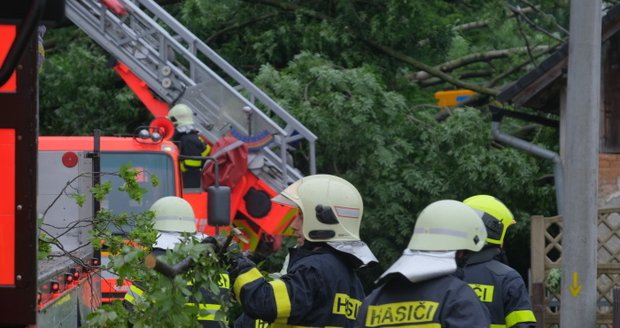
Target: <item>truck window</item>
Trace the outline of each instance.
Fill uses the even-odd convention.
[[[133,152],[112,153],[106,152],[101,154],[101,172],[110,173],[118,172],[121,166],[128,164],[133,168],[142,172],[137,175],[138,182],[147,190],[141,202],[137,202],[129,198],[126,192],[117,190],[123,183],[122,179],[116,175],[102,174],[101,183],[112,181],[112,189],[108,197],[101,202],[101,208],[110,209],[114,214],[127,213],[138,213],[147,211],[156,200],[162,197],[175,195],[174,163],[171,157],[161,153]],[[152,176],[157,176],[159,182],[159,186],[152,186]],[[122,229],[112,228],[114,233],[122,233],[129,227],[123,227]]]

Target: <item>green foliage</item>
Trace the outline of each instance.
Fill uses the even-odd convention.
[[[560,295],[561,285],[561,272],[560,268],[552,268],[548,273],[547,277],[546,278],[546,286],[550,291],[556,295]]]
[[[94,198],[99,201],[103,200],[109,193],[112,187],[112,185],[111,181],[110,181],[105,182],[105,183],[94,186],[91,188],[91,192]],[[79,195],[83,197],[78,202],[78,204],[81,203],[83,204],[84,200],[84,195]]]
[[[557,46],[568,25],[568,0],[529,0],[537,8],[526,15],[533,24],[516,19],[510,8],[525,4],[497,0],[431,1],[373,0],[361,2],[333,1],[262,2],[231,0],[187,0],[166,7],[211,47],[247,75],[319,137],[316,147],[318,172],[340,175],[352,181],[361,191],[365,201],[365,215],[362,236],[379,256],[384,269],[397,258],[409,239],[418,212],[431,201],[443,198],[463,199],[473,194],[490,193],[502,199],[515,213],[518,223],[509,230],[507,250],[512,261],[522,268],[527,267],[529,216],[554,214],[553,187],[541,182],[552,172],[550,164],[521,151],[494,142],[490,135],[490,120],[484,108],[454,110],[444,121],[437,121],[433,97],[433,91],[452,87],[444,83],[428,88],[411,83],[410,74],[420,70],[369,45],[371,40],[432,66],[471,55],[481,55],[488,51],[527,46]],[[41,78],[41,129],[44,134],[88,134],[97,126],[107,134],[131,130],[147,116],[137,101],[105,65],[105,54],[82,34],[63,28],[49,32],[45,42],[51,44]],[[534,65],[527,51],[496,59],[477,61],[449,71],[455,76],[478,70],[490,70],[492,74],[470,80],[482,85],[509,83]],[[128,255],[117,260],[120,266],[141,261],[145,253],[127,248],[119,237],[103,233],[115,252]],[[557,151],[557,133],[538,127],[525,140]],[[122,225],[135,220],[127,216],[116,216],[102,211],[100,229],[107,229],[103,222]],[[508,121],[504,126],[506,133],[521,133],[524,123]],[[137,200],[143,190],[135,189],[131,178],[127,176],[129,182],[124,186]],[[296,163],[302,168],[308,160],[300,152],[295,154]],[[492,80],[524,63],[529,63],[498,81]],[[481,23],[475,28],[461,28],[465,23]],[[119,269],[129,278],[132,270],[128,267]],[[365,279],[369,287],[378,273]],[[136,237],[147,241],[151,236],[147,233]],[[88,83],[84,83],[84,72],[88,72]]]
[[[418,212],[431,202],[440,199],[463,199],[474,194],[485,193],[497,196],[519,215],[520,227],[526,227],[528,214],[549,213],[553,202],[553,187],[537,184],[537,179],[551,171],[551,165],[526,153],[497,144],[491,138],[489,117],[480,110],[469,108],[453,110],[445,121],[436,120],[437,110],[433,107],[411,107],[400,94],[386,90],[386,86],[369,67],[345,69],[336,66],[321,56],[302,52],[285,70],[277,71],[268,65],[262,68],[256,82],[286,106],[300,120],[320,137],[317,142],[317,172],[341,175],[354,183],[364,197],[365,211],[362,235],[380,259],[384,268],[396,259],[409,241]],[[508,133],[519,128],[520,123],[507,124]]]
[[[121,302],[116,301],[109,304],[102,305],[101,307],[97,309],[89,315],[89,324],[94,327],[104,327],[117,328],[127,327],[129,315],[128,311],[124,308]]]
[[[85,201],[85,197],[83,194],[75,193],[70,196],[75,200],[76,204],[80,207],[83,207]]]
[[[431,1],[374,0],[361,2],[338,1],[334,2],[273,2],[265,3],[249,1],[186,0],[181,5],[182,21],[225,58],[252,77],[263,63],[269,63],[278,69],[285,67],[290,60],[303,51],[322,54],[336,65],[348,68],[371,66],[392,86],[404,74],[418,70],[385,53],[378,51],[369,45],[369,41],[386,46],[432,66],[479,52],[481,60],[453,69],[455,76],[477,70],[491,69],[491,73],[472,80],[484,84],[519,64],[531,60],[529,54],[523,51],[491,60],[482,59],[485,52],[518,47],[555,46],[564,38],[568,23],[568,0],[537,0],[515,3],[503,0]],[[528,8],[525,16],[514,14],[513,9],[527,9],[530,3],[538,9]],[[508,78],[515,78],[524,71],[516,70],[517,74],[509,74]]]
[[[212,294],[216,304],[220,304],[221,308],[216,312],[216,318],[224,319],[232,307],[229,295],[220,293],[218,282],[225,271],[224,266],[214,253],[211,245],[200,243],[201,240],[189,235],[161,258],[164,262],[173,265],[188,257],[192,257],[194,265],[186,272],[173,278],[169,278],[146,267],[144,263],[156,243],[159,232],[153,228],[154,213],[150,211],[143,213],[114,213],[107,209],[100,209],[93,222],[94,226],[91,232],[91,240],[96,249],[105,245],[110,254],[109,263],[102,268],[117,275],[117,282],[120,286],[126,279],[136,284],[144,293],[144,298],[133,306],[130,312],[118,301],[105,305],[89,315],[89,325],[95,327],[126,327],[129,323],[135,327],[150,327],[154,325],[164,327],[200,327],[196,317],[200,315],[207,315],[206,311],[196,306],[187,306],[186,303],[206,303],[203,293],[204,289]],[[148,174],[148,172],[139,172],[129,164],[122,166],[118,173],[125,183],[119,189],[126,192],[131,199],[139,201],[147,190],[138,184],[136,178],[137,174]],[[104,184],[92,188],[92,192],[101,200],[109,193],[112,185]],[[117,235],[112,231],[126,231],[125,235]],[[157,185],[158,181],[152,177],[151,182]],[[128,231],[122,227],[132,227]]]
[[[150,118],[148,112],[136,97],[123,83],[113,70],[107,66],[107,55],[83,34],[73,28],[51,29],[45,35],[46,57],[39,80],[40,86],[40,129],[42,135],[92,135],[94,129],[101,129],[102,133],[107,135],[131,132]]]
[[[184,327],[201,327],[195,317],[209,314],[195,306],[188,306],[187,303],[206,303],[203,291],[208,291],[213,299],[208,301],[222,306],[215,315],[219,319],[223,320],[231,307],[231,302],[228,294],[222,294],[218,285],[221,275],[225,270],[209,245],[203,244],[198,239],[189,236],[159,259],[171,265],[175,264],[189,256],[195,261],[192,269],[180,275],[170,278],[144,267],[143,262],[145,257],[149,252],[149,248],[135,247],[123,245],[118,253],[110,258],[109,268],[113,268],[114,272],[119,275],[119,280],[129,279],[137,283],[140,289],[144,292],[143,299],[137,301],[133,306],[130,313],[117,301],[112,304],[104,306],[89,317],[91,325],[97,327],[121,327],[129,323],[136,327],[158,326],[167,327],[177,326]]]
[[[121,191],[125,191],[131,199],[137,201],[137,202],[141,201],[143,195],[146,191],[146,188],[140,186],[137,177],[138,175],[144,173],[139,170],[132,167],[131,162],[122,166],[119,172],[120,177],[124,180],[124,184],[118,188]],[[156,179],[154,183],[158,183]]]
[[[52,248],[51,245],[53,241],[48,235],[42,232],[40,232],[38,237],[37,252],[37,260],[40,260],[47,259],[51,253]],[[38,226],[40,226],[41,222],[42,221],[38,220]]]

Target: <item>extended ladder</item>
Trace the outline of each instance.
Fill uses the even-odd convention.
[[[302,142],[307,142],[307,148],[310,174],[315,174],[315,135],[174,18],[153,0],[116,0],[124,6],[123,12],[114,12],[99,0],[67,0],[65,15],[109,53],[126,66],[149,86],[151,90],[169,104],[180,102],[187,104],[195,111],[199,130],[213,142],[228,132],[243,136],[250,140],[270,140],[269,146],[262,148],[258,157],[263,164],[252,170],[258,177],[272,186],[276,191],[280,191],[291,182],[303,175],[292,166],[288,150]],[[227,81],[238,84],[233,87]],[[215,68],[224,78],[215,73]]]

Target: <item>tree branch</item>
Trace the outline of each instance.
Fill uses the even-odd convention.
[[[477,70],[465,72],[459,75],[458,78],[459,80],[481,77],[485,77],[492,76],[494,69],[483,69],[481,70]],[[422,87],[428,87],[439,84],[445,82],[439,78],[435,77],[430,77],[426,79],[418,82],[418,85]]]
[[[465,66],[476,62],[489,61],[500,58],[503,58],[515,54],[526,52],[528,49],[525,47],[519,47],[517,48],[513,48],[476,53],[472,54],[437,65],[434,68],[443,72],[449,72],[457,68]],[[413,82],[420,81],[430,78],[432,74],[426,71],[417,71],[419,72],[412,73],[406,76],[407,79]],[[546,46],[536,46],[533,50],[537,52],[545,52],[552,47]]]
[[[479,28],[486,27],[491,23],[491,20],[486,19],[484,20],[470,22],[454,26],[452,29],[453,32],[464,32],[470,30]],[[429,43],[429,39],[424,39],[417,42],[416,46],[424,46]],[[522,13],[528,13],[533,11],[533,8],[525,7],[527,8],[521,8],[520,11]],[[515,14],[511,11],[508,15],[509,17]]]
[[[569,35],[569,31],[559,24],[557,22],[553,16],[541,10],[536,6],[535,6],[527,0],[519,0],[535,10],[536,11],[542,15],[548,17],[552,17],[552,19],[557,28],[566,35],[568,36]],[[525,14],[526,13],[522,11],[521,15]],[[545,33],[542,31],[541,31],[541,32]]]
[[[242,0],[242,1],[251,3],[255,3],[268,5],[286,11],[294,12],[298,12],[307,16],[316,18],[324,20],[334,21],[335,20],[331,17],[323,14],[313,10],[308,9],[304,7],[290,3],[285,3],[280,1],[270,0]]]
[[[519,7],[514,7],[507,4],[508,8],[514,13],[517,20],[520,24],[519,18],[523,18],[526,23],[533,28],[554,39],[558,41],[563,42],[564,40],[556,36],[531,20],[523,12]],[[569,33],[560,26],[556,24],[561,31],[567,34]],[[548,15],[545,13],[540,11],[540,9],[536,9],[544,15]]]
[[[529,57],[531,62],[535,65],[537,65],[536,63],[530,47],[529,41],[526,34],[524,33],[521,21],[521,16],[522,15],[518,14],[514,16],[517,22],[518,31],[522,38],[525,43],[525,45],[527,49],[527,53]]]
[[[531,62],[528,60],[516,66],[512,67],[512,68],[496,77],[485,85],[488,87],[492,87],[495,86],[498,82],[512,74],[521,69],[527,65]],[[535,54],[536,57],[539,57],[547,53],[549,53],[557,49],[558,45],[553,47],[549,47],[545,50],[539,53]]]
[[[456,86],[474,91],[483,94],[495,96],[500,92],[497,90],[474,84],[465,82],[455,78],[431,66],[417,60],[392,48],[375,42],[355,33],[352,29],[347,29],[346,31],[369,46],[384,53],[398,60],[413,66]],[[242,0],[253,3],[260,3],[276,7],[283,10],[297,12],[304,15],[332,22],[336,21],[331,17],[297,5],[273,0]]]
[[[429,65],[423,63],[409,56],[399,52],[391,48],[374,42],[370,40],[364,40],[369,46],[391,56],[396,59],[413,66],[445,81],[459,87],[472,90],[481,94],[496,96],[500,91],[493,89],[459,80],[450,75],[445,73],[438,69]]]
[[[226,33],[234,31],[255,23],[261,21],[274,17],[280,14],[278,11],[274,13],[270,13],[255,17],[251,19],[241,22],[235,23],[227,27],[217,31],[207,38],[206,43],[208,44],[212,42]]]

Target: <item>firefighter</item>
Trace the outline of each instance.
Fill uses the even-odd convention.
[[[196,223],[193,209],[189,203],[182,198],[174,196],[169,196],[158,199],[149,209],[154,212],[154,227],[159,233],[152,252],[157,256],[164,255],[167,250],[173,250],[176,245],[187,240],[187,236],[196,234]],[[212,303],[200,303],[198,308],[206,310],[208,314],[204,315],[199,315],[197,319],[203,327],[215,328],[224,327],[226,323],[215,320],[215,314],[221,307],[206,291],[201,292],[206,297],[203,301]],[[130,306],[142,300],[144,291],[139,287],[139,282],[131,285],[129,290],[125,295],[125,304]],[[224,295],[229,292],[229,284],[228,276],[223,274],[218,281],[220,289],[220,293]],[[197,234],[196,236],[202,239],[208,237],[203,234]],[[188,303],[188,305],[194,306],[194,303]]]
[[[463,202],[474,209],[482,219],[487,231],[486,245],[482,250],[470,256],[465,267],[463,280],[467,282],[490,311],[492,327],[514,327],[523,328],[535,327],[536,319],[533,313],[529,295],[522,278],[518,272],[500,261],[503,257],[502,247],[508,227],[515,223],[512,212],[497,198],[487,195],[477,195],[466,199]]]
[[[212,147],[206,142],[206,138],[199,133],[195,128],[193,119],[194,113],[186,104],[177,104],[169,110],[167,118],[171,120],[175,127],[175,133],[172,139],[177,143],[181,156],[200,156],[204,157],[208,155]],[[200,188],[201,176],[201,172],[204,162],[197,159],[181,159],[180,166],[182,172],[184,188]]]
[[[470,207],[456,200],[441,200],[430,204],[419,214],[409,245],[402,255],[377,281],[380,285],[365,299],[358,315],[357,326],[362,327],[417,327],[488,328],[490,324],[488,311],[482,304],[469,286],[455,275],[458,266],[457,253],[467,250],[478,251],[483,247],[487,235],[482,221]]]
[[[239,254],[232,262],[230,272],[234,294],[241,306],[244,314],[236,323],[237,327],[255,326],[288,327],[298,326],[315,327],[352,327],[358,310],[364,297],[364,290],[356,272],[360,268],[378,262],[365,243],[359,239],[359,231],[362,218],[363,204],[361,196],[356,188],[346,180],[335,176],[322,174],[304,177],[288,187],[272,200],[299,209],[299,213],[292,225],[298,238],[298,246],[289,250],[289,263],[286,273],[278,278],[268,282],[250,260]]]

